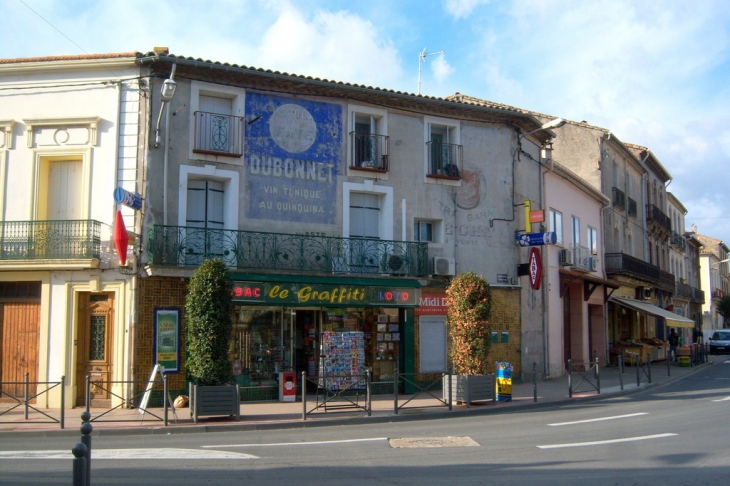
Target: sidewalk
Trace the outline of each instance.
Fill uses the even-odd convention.
[[[471,414],[509,413],[513,411],[522,411],[582,400],[593,400],[619,394],[627,394],[662,385],[685,377],[714,364],[726,361],[728,357],[710,356],[708,362],[692,367],[682,367],[673,362],[668,370],[666,361],[651,363],[651,384],[640,369],[640,383],[637,387],[637,373],[635,367],[626,366],[622,375],[617,367],[600,368],[600,395],[595,388],[596,382],[591,372],[589,381],[573,374],[573,397],[569,397],[568,377],[512,385],[512,402],[474,402],[470,406],[453,404],[452,410],[427,394],[416,396],[400,394],[398,404],[401,408],[396,415],[393,395],[373,396],[371,417],[363,410],[353,408],[326,411],[319,409],[303,418],[303,402],[245,402],[241,404],[240,421],[230,417],[202,417],[196,424],[191,420],[189,408],[177,409],[176,416],[169,410],[167,428],[150,414],[163,417],[163,408],[156,408],[145,414],[136,409],[117,409],[103,415],[108,409],[91,409],[93,435],[138,435],[212,432],[217,431],[244,431],[371,423],[456,417]],[[83,407],[66,410],[64,416],[65,428],[61,429],[59,423],[41,423],[51,421],[44,414],[56,419],[60,417],[59,409],[30,409],[25,421],[23,406],[0,416],[0,439],[16,436],[79,436]],[[306,407],[309,413],[316,405],[313,395],[308,395]],[[7,411],[11,404],[0,402],[0,413]]]

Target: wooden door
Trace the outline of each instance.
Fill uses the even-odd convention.
[[[86,395],[86,377],[91,375],[90,398],[92,407],[108,407],[111,403],[111,394],[113,371],[114,300],[113,294],[105,293],[80,293],[79,298],[76,375],[77,391],[76,406],[85,405]]]
[[[22,398],[24,394],[24,384],[8,385],[2,385],[1,383],[16,382],[14,383],[24,382],[26,371],[29,375],[29,382],[36,382],[38,378],[38,360],[40,317],[40,304],[31,302],[6,302],[0,304],[0,391],[0,401],[6,401],[11,400],[5,394]],[[36,386],[29,386],[29,396],[35,395]]]

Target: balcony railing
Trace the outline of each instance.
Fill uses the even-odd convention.
[[[351,168],[381,171],[389,171],[389,136],[356,132],[350,132],[352,153],[351,156]]]
[[[679,297],[688,299],[692,299],[692,287],[684,282],[677,281],[675,291],[675,297]]]
[[[693,287],[692,288],[691,302],[695,303],[704,304],[705,302],[705,298],[704,291],[700,289]]]
[[[238,157],[243,154],[243,118],[235,116],[197,111],[194,113],[195,123],[194,148],[192,152],[199,153]]]
[[[687,245],[685,238],[681,235],[673,231],[670,240],[670,245],[675,247],[678,251],[685,252]]]
[[[661,270],[659,270],[659,282],[657,283],[657,287],[670,292],[674,292],[676,287],[674,274]]]
[[[716,288],[712,290],[712,298],[719,299],[721,299],[725,295],[723,290],[718,288]]]
[[[596,267],[593,257],[592,252],[586,247],[578,245],[573,245],[573,261],[572,270],[587,272],[595,271]]]
[[[462,146],[460,145],[429,141],[427,142],[428,164],[428,176],[432,177],[459,180],[462,169]]]
[[[636,278],[653,283],[658,283],[660,278],[660,272],[659,268],[635,257],[621,253],[607,253],[605,256],[606,270],[607,275],[623,275]]]
[[[669,217],[658,207],[652,204],[647,204],[647,223],[654,224],[668,233],[671,233],[671,221]]]
[[[624,210],[626,207],[626,198],[625,193],[618,188],[613,186],[612,191],[612,200],[613,206],[619,209]]]
[[[628,202],[628,209],[627,207],[628,216],[633,217],[637,217],[637,202],[633,199],[630,197],[627,198]]]
[[[228,267],[245,270],[303,272],[312,272],[324,274],[380,274],[425,277],[429,272],[427,243],[302,235],[229,230],[216,230],[187,227],[154,225],[149,229],[148,252],[148,264],[181,267],[198,267],[205,259],[220,258]]]
[[[0,260],[32,260],[55,259],[100,259],[101,228],[102,222],[91,220],[45,220],[43,221],[8,221],[0,222]]]

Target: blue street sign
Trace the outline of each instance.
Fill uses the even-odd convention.
[[[114,191],[114,199],[116,203],[125,205],[135,210],[140,210],[142,206],[142,199],[140,193],[132,193],[126,190],[121,187],[117,187]]]
[[[518,242],[520,246],[538,246],[551,244],[555,244],[557,240],[555,232],[535,233],[522,233],[516,232],[515,235]]]

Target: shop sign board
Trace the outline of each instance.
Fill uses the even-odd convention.
[[[512,375],[513,367],[510,362],[496,362],[495,371],[496,369],[496,401],[503,402],[512,401]]]
[[[415,315],[446,315],[447,311],[446,298],[446,294],[440,294],[422,293],[420,297],[420,302],[419,307],[416,307],[414,311]]]
[[[528,266],[529,270],[530,285],[533,290],[539,290],[541,282],[542,276],[542,264],[539,250],[534,247],[530,249]]]
[[[234,303],[252,303],[274,305],[352,306],[373,306],[386,307],[417,306],[420,301],[420,290],[412,288],[354,285],[325,284],[287,283],[277,283],[246,281],[235,281],[233,286],[232,299]]]
[[[161,366],[166,373],[179,372],[179,362],[180,308],[155,308],[155,314],[154,341],[154,355],[155,363]]]
[[[516,232],[515,235],[519,245],[524,247],[527,246],[539,246],[551,244],[555,244],[557,240],[556,234],[555,232],[535,233],[522,233]]]

